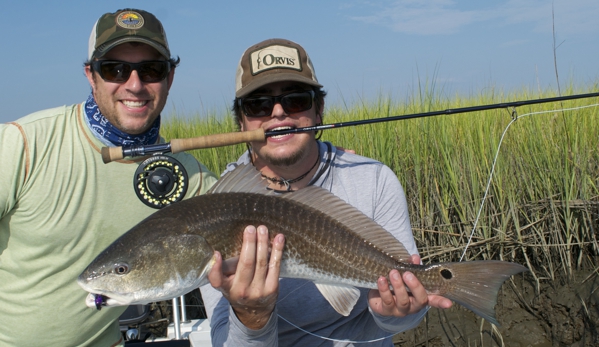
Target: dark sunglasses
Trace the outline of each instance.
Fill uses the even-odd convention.
[[[241,99],[238,99],[239,105],[243,110],[247,117],[263,117],[271,115],[275,104],[280,103],[284,111],[288,114],[297,113],[308,110],[312,107],[312,104],[315,94],[313,90],[292,92],[275,96],[253,96]]]
[[[123,83],[128,80],[133,70],[136,70],[141,81],[145,83],[152,83],[159,82],[165,79],[171,69],[171,65],[169,61],[146,61],[138,63],[133,63],[121,61],[103,60],[91,62],[92,69],[98,72],[102,79],[108,82],[119,83]]]

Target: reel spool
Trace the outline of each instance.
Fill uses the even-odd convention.
[[[149,207],[159,209],[183,199],[187,190],[188,184],[188,175],[184,167],[179,161],[172,157],[163,155],[154,155],[143,161],[136,170],[133,183],[135,192],[140,200]]]

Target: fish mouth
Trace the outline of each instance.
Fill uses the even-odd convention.
[[[100,310],[102,307],[119,306],[128,306],[133,301],[131,297],[121,295],[117,293],[100,290],[91,285],[85,280],[80,276],[78,283],[82,289],[88,292],[85,300],[86,306]]]

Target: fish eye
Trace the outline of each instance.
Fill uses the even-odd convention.
[[[114,268],[114,272],[118,275],[123,275],[128,273],[129,272],[129,268],[128,264],[124,263],[119,263],[121,264],[115,264]]]
[[[440,273],[443,278],[449,280],[453,277],[453,275],[451,271],[447,269],[442,269]]]

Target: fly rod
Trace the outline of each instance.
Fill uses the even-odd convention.
[[[599,92],[592,93],[519,101],[476,106],[467,107],[420,113],[363,120],[320,125],[293,129],[266,131],[259,129],[251,131],[217,134],[184,139],[173,139],[169,143],[149,145],[137,145],[122,147],[103,147],[101,151],[104,164],[127,157],[135,157],[148,155],[156,153],[176,153],[188,150],[219,147],[255,141],[265,141],[267,137],[278,135],[324,130],[335,128],[401,120],[416,118],[472,112],[504,108],[513,108],[528,105],[594,97],[599,96]]]

